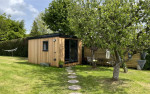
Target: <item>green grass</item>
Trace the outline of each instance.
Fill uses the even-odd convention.
[[[129,69],[129,72],[124,74],[122,68],[120,71],[120,80],[118,81],[113,81],[111,80],[113,73],[113,68],[101,67],[96,68],[98,69],[91,69],[91,67],[89,66],[83,65],[85,66],[75,66],[74,70],[75,69],[76,70],[78,77],[78,78],[80,81],[79,85],[83,86],[82,87],[82,90],[79,91],[83,93],[84,94],[150,94],[150,71],[142,71],[131,69]]]
[[[68,94],[73,91],[67,89],[69,85],[72,85],[67,82],[68,80],[67,76],[69,76],[64,68],[48,67],[41,67],[43,66],[28,63],[26,58],[16,57],[12,57],[0,56],[0,94]],[[111,80],[113,68],[102,67],[98,67],[98,68],[93,70],[90,66],[83,65],[83,66],[79,65],[74,67],[73,67],[76,72],[78,77],[76,78],[81,82],[77,83],[82,87],[82,89],[78,91],[84,94],[149,94],[150,92],[150,71],[140,71],[132,69],[129,69],[129,72],[125,74],[124,72],[123,74],[123,70],[120,70],[120,80],[115,82]]]
[[[41,67],[43,66],[28,63],[26,58],[14,57],[6,57],[0,56],[0,94],[66,94],[70,92],[67,87],[68,87],[67,80],[67,74],[64,68],[46,67]]]

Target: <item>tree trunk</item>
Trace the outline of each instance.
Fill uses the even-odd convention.
[[[118,62],[114,67],[113,74],[113,80],[117,81],[119,78],[120,65]]]
[[[123,63],[123,67],[124,73],[127,73],[128,71],[128,69],[124,61]]]
[[[115,54],[116,60],[113,72],[113,80],[117,81],[119,79],[119,75],[120,67],[121,59],[119,55],[118,51],[115,51]]]
[[[128,72],[128,68],[126,67],[122,68],[124,69],[124,73],[127,73]]]
[[[92,68],[96,68],[96,62],[93,61],[95,58],[94,54],[95,56],[95,51],[94,50],[90,50],[92,51]]]

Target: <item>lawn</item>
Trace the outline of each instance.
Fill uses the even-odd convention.
[[[129,72],[124,74],[122,68],[120,71],[120,80],[115,82],[111,80],[113,74],[113,68],[102,67],[98,67],[98,68],[93,70],[90,66],[85,66],[87,65],[81,66],[77,65],[79,66],[75,66],[75,69],[78,76],[78,78],[80,81],[80,83],[78,83],[82,86],[82,90],[79,92],[83,92],[85,94],[150,94],[150,71],[142,71],[131,69],[129,69]]]
[[[26,58],[14,57],[6,57],[0,56],[0,94],[66,94],[70,92],[67,88],[69,86],[65,83],[67,83],[67,79],[66,78],[67,74],[64,68],[60,69],[61,68],[49,67],[41,67],[43,66],[28,63]]]
[[[8,57],[0,56],[0,94],[68,94],[72,91],[67,89],[69,85],[72,85],[67,83],[68,80],[67,75],[68,75],[65,69],[64,68],[48,67],[41,67],[43,66],[28,63],[26,58],[16,57]],[[78,79],[81,82],[77,83],[82,87],[82,89],[78,91],[84,94],[149,94],[150,90],[150,71],[140,71],[132,69],[129,69],[129,71],[127,74],[123,73],[123,70],[120,70],[120,80],[116,82],[111,81],[112,74],[112,70],[114,70],[110,67],[97,67],[99,68],[93,70],[90,66],[84,65],[83,66],[79,65],[72,68],[77,72]]]

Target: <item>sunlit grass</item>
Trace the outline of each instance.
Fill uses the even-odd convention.
[[[150,90],[150,71],[142,71],[131,69],[130,68],[128,73],[123,73],[123,71],[121,68],[120,73],[120,80],[118,81],[113,81],[111,80],[113,72],[113,68],[111,67],[98,67],[98,68],[93,70],[90,66],[83,65],[85,66],[75,66],[74,70],[75,69],[76,70],[78,77],[78,78],[80,81],[79,85],[81,85],[82,89],[80,92],[82,92],[84,94],[149,94]]]
[[[28,63],[27,58],[15,57],[10,57],[0,56],[0,94],[68,94],[73,91],[69,90],[68,89],[68,85],[73,85],[66,82],[70,79],[67,78],[68,75],[65,69],[66,68],[46,67],[41,67],[43,66]],[[149,94],[150,90],[150,71],[140,71],[132,69],[131,70],[130,68],[128,73],[123,73],[123,71],[121,68],[120,72],[120,80],[115,82],[111,80],[112,76],[113,68],[109,67],[97,67],[99,68],[93,70],[90,66],[84,65],[79,65],[73,67],[77,74],[77,79],[80,82],[76,85],[79,85],[83,88],[77,92],[79,92],[83,93],[81,94]]]
[[[41,67],[43,66],[28,63],[26,58],[14,57],[4,57],[0,56],[0,94],[62,94],[66,94],[70,92],[67,87],[68,87],[67,80],[67,74],[64,68],[48,67]],[[61,90],[61,93],[60,92]]]

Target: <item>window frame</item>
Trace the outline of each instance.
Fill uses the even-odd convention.
[[[50,42],[46,41],[43,41],[43,51],[48,51],[48,45],[49,47],[48,43]],[[45,45],[44,44],[46,43],[46,49],[44,49],[45,47],[44,48]]]

